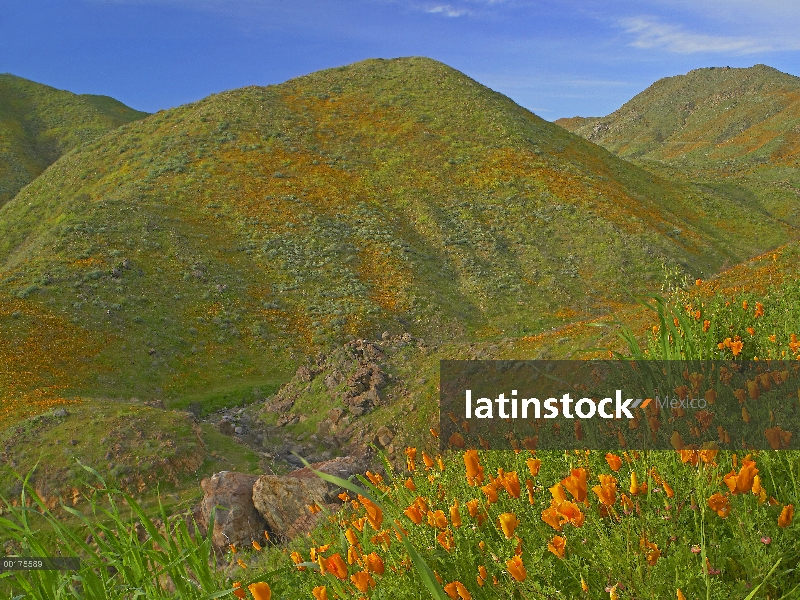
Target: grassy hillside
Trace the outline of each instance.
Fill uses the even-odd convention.
[[[764,65],[743,69],[721,68],[696,69],[685,75],[661,79],[606,117],[562,119],[557,122],[566,128],[627,158],[646,158],[668,161],[693,161],[721,167],[751,167],[766,163],[795,167],[800,159],[800,78],[786,74]]]
[[[558,124],[661,176],[692,181],[708,193],[716,193],[736,201],[746,201],[793,225],[800,223],[800,172],[797,168],[800,163],[800,78],[758,64],[748,69],[706,68],[658,81],[606,117],[559,119]]]
[[[143,117],[147,114],[134,110],[109,97],[93,95],[79,95],[56,89],[8,74],[0,74],[0,206],[8,201],[23,187],[29,183],[64,153],[85,142],[92,140],[121,125]]]
[[[583,316],[599,315],[630,292],[647,292],[663,280],[664,266],[700,277],[786,241],[795,232],[743,198],[740,202],[653,175],[540,118],[449,67],[427,58],[367,61],[302,77],[276,86],[230,91],[129,124],[64,156],[0,211],[0,322],[2,326],[0,384],[7,414],[72,396],[157,397],[179,406],[231,404],[268,394],[291,373],[302,357],[347,339],[406,331],[430,341],[466,341],[513,335],[532,335]]]

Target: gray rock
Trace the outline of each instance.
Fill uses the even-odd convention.
[[[207,529],[212,511],[216,507],[215,519],[212,540],[213,544],[220,548],[229,544],[248,545],[254,540],[264,541],[263,533],[266,528],[266,522],[253,505],[253,488],[258,476],[229,471],[224,471],[202,480],[201,484],[204,494],[200,508],[202,520],[201,526]]]

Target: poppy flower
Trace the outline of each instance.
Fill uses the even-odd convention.
[[[585,469],[581,468],[571,469],[571,475],[561,481],[561,483],[564,487],[573,497],[578,502],[583,502],[587,496],[587,473]]]
[[[618,455],[610,453],[605,454],[605,460],[611,469],[616,472],[621,468],[621,459]]]
[[[448,528],[438,534],[436,538],[438,542],[443,548],[449,552],[455,545],[454,537],[452,532]]]
[[[513,537],[515,529],[520,523],[515,514],[507,512],[499,515],[498,520],[499,525],[504,534],[507,539],[511,539]]]
[[[557,503],[566,502],[566,495],[561,483],[558,483],[548,489],[550,490],[553,500]]]
[[[466,475],[469,485],[477,485],[483,482],[484,478],[484,470],[479,461],[477,450],[472,449],[465,452],[463,456],[466,468]]]
[[[526,462],[530,472],[533,477],[537,476],[539,472],[541,464],[541,460],[536,458],[529,458]]]
[[[726,518],[730,512],[731,508],[728,497],[725,495],[718,493],[714,493],[708,500],[708,506],[718,514],[721,518]]]
[[[326,586],[318,586],[312,589],[312,594],[316,600],[329,600],[327,592]]]
[[[433,458],[430,456],[424,451],[422,453],[423,461],[426,467],[426,469],[429,469],[433,467],[435,463]]]
[[[494,483],[490,483],[480,488],[486,494],[487,498],[490,503],[494,503],[498,501],[499,497],[498,496],[497,489]]]
[[[242,599],[246,598],[247,595],[244,589],[241,588],[241,583],[237,581],[233,583],[233,589],[234,587],[233,593],[236,597]]]
[[[456,499],[454,503],[450,508],[450,518],[451,522],[454,527],[459,527],[462,525],[462,521],[461,516],[459,510],[458,500]]]
[[[641,546],[645,553],[646,560],[650,566],[654,566],[659,558],[661,554],[658,546],[654,543],[646,540],[646,538],[642,538],[640,541]]]
[[[576,504],[572,502],[564,502],[559,504],[556,509],[558,513],[562,515],[572,524],[577,527],[581,527],[585,521],[585,516]]]
[[[448,523],[447,518],[445,514],[442,510],[430,511],[427,516],[429,525],[436,528],[442,529],[446,528]]]
[[[551,506],[543,511],[541,515],[542,520],[557,531],[562,531],[562,524],[567,520],[564,516],[560,514],[555,506]]]
[[[444,590],[452,600],[471,600],[472,597],[470,593],[460,581],[454,581],[444,586]]]
[[[641,489],[638,483],[638,479],[635,470],[631,474],[631,482],[629,490],[631,495],[635,495],[639,493]]]
[[[370,554],[366,555],[365,559],[367,568],[372,572],[376,573],[382,576],[385,570],[385,566],[383,561],[381,557],[375,552],[371,552]]]
[[[504,473],[502,478],[498,477],[501,484],[511,497],[515,498],[519,498],[521,490],[521,487],[517,472],[514,471],[509,473]]]
[[[323,559],[326,570],[331,573],[339,579],[342,580],[346,579],[348,575],[348,569],[344,560],[340,554],[337,553],[326,559]]]
[[[525,581],[527,574],[521,556],[514,556],[514,557],[506,561],[507,568],[512,577],[519,582]]]
[[[271,600],[271,591],[270,587],[267,583],[263,582],[256,582],[247,587],[253,596],[255,600]]]
[[[417,453],[417,449],[413,447],[407,447],[405,452],[407,459],[407,467],[409,471],[414,471],[416,467],[415,465],[415,461]]]
[[[364,571],[360,571],[350,576],[350,579],[359,591],[363,592],[367,592],[370,588],[375,586],[375,581],[368,572]]]
[[[778,525],[783,528],[788,527],[791,523],[793,519],[794,509],[793,504],[788,504],[784,506],[778,519]]]
[[[367,519],[374,530],[380,529],[383,519],[382,509],[376,505],[372,501],[360,495],[357,497],[365,509],[367,514]]]
[[[554,536],[548,544],[548,550],[557,556],[558,558],[563,559],[565,551],[566,543],[566,539],[560,536]]]
[[[600,485],[593,486],[592,490],[596,494],[603,505],[610,507],[615,503],[617,491],[617,480],[613,476],[602,474],[599,475]]]

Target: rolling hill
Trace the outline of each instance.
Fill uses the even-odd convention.
[[[800,79],[764,65],[748,68],[703,68],[678,76],[661,79],[606,117],[560,119],[556,122],[563,127],[661,176],[694,182],[702,189],[728,197],[736,201],[746,201],[795,226],[800,224],[800,170]]]
[[[800,163],[800,79],[764,65],[748,68],[707,68],[694,70],[685,75],[661,79],[606,117],[560,119],[556,123],[623,157],[706,164],[714,168],[751,168],[767,163],[795,167]]]
[[[130,123],[65,154],[0,210],[0,385],[6,417],[13,418],[74,396],[164,398],[169,405],[215,407],[269,394],[292,373],[301,359],[352,338],[407,331],[432,343],[533,335],[582,316],[602,314],[634,293],[652,292],[670,270],[703,277],[789,240],[796,230],[750,202],[652,174],[533,114],[451,68],[428,58],[366,61],[301,77],[279,85],[232,90]]]
[[[147,114],[130,108],[110,97],[94,95],[79,95],[57,89],[8,74],[0,74],[0,206],[8,201],[23,187],[32,181],[61,155],[83,143],[92,140],[121,125],[143,117]]]

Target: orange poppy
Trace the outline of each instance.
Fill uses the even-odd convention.
[[[571,475],[561,481],[561,483],[577,502],[583,502],[587,496],[587,473],[585,469],[581,468],[573,469],[572,468]]]
[[[367,568],[371,571],[379,575],[383,574],[385,570],[385,566],[383,560],[376,552],[372,552],[365,556],[366,564]]]
[[[788,504],[784,506],[778,519],[778,525],[783,528],[788,527],[791,523],[793,519],[794,509],[793,504]]]
[[[247,587],[253,596],[255,600],[271,600],[271,591],[270,587],[267,583],[263,582],[256,582]]]
[[[718,514],[721,518],[726,518],[730,512],[731,508],[728,497],[720,493],[716,493],[710,497],[708,501],[708,506]]]
[[[348,569],[344,560],[340,554],[337,553],[324,560],[325,569],[333,574],[339,579],[342,580],[346,579],[348,575]]]
[[[560,536],[554,536],[548,544],[548,550],[554,554],[558,557],[562,559],[564,558],[565,549],[566,545],[566,539]]]
[[[350,576],[350,579],[359,591],[363,592],[367,592],[371,587],[375,587],[375,581],[368,572],[364,571],[360,571]]]
[[[312,589],[312,594],[316,600],[329,600],[327,592],[326,586],[318,586]]]
[[[610,453],[605,454],[605,460],[611,469],[616,472],[621,468],[621,459],[618,455]]]
[[[602,474],[599,475],[600,485],[593,486],[592,490],[598,497],[602,504],[609,507],[615,503],[617,491],[617,480],[613,476]]]
[[[462,520],[460,515],[459,508],[458,500],[456,499],[454,503],[450,508],[450,517],[453,527],[460,527],[462,524]]]
[[[515,514],[507,512],[499,515],[498,520],[499,526],[507,539],[511,539],[513,537],[515,529],[520,523]]]
[[[527,573],[521,557],[517,555],[506,561],[507,568],[512,577],[517,581],[521,582],[525,580],[527,576]]]

